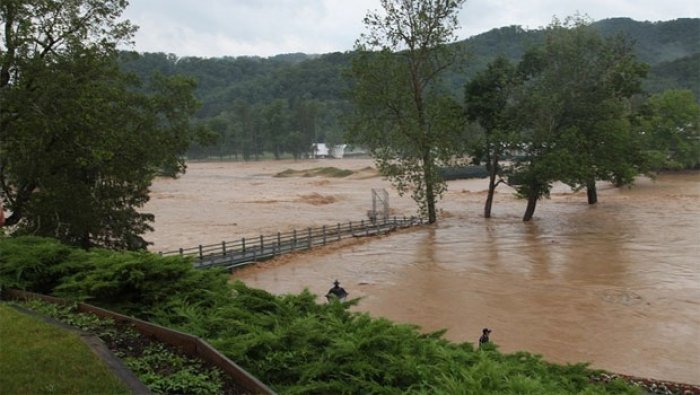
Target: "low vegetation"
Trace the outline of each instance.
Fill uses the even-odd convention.
[[[355,173],[351,170],[345,169],[341,169],[334,167],[320,167],[316,168],[299,170],[288,169],[276,174],[275,177],[317,177],[315,176],[341,178],[349,176]]]
[[[60,306],[33,299],[21,305],[25,307],[99,337],[154,394],[237,394],[245,391],[218,369],[207,366],[201,361],[187,357],[177,350],[142,335],[131,327],[116,323],[109,319],[102,319],[92,314],[76,312],[75,306]]]
[[[64,247],[51,239],[31,238],[0,239],[0,283],[4,286],[18,286],[28,290],[88,301],[202,337],[254,375],[281,393],[421,393],[620,394],[638,393],[638,389],[618,379],[604,383],[592,381],[599,374],[583,364],[558,365],[545,362],[538,356],[526,353],[504,354],[495,346],[478,349],[469,343],[455,344],[444,339],[441,332],[424,334],[415,326],[397,324],[348,310],[357,300],[346,303],[317,304],[316,296],[307,291],[294,295],[275,296],[262,290],[250,288],[240,282],[228,285],[226,273],[216,271],[195,270],[186,259],[161,257],[144,253],[114,253],[98,250],[87,252]]]
[[[78,335],[44,322],[39,319],[21,313],[0,303],[0,389],[3,394],[130,394],[129,390],[109,369],[82,341]]]

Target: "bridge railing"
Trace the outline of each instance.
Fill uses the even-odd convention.
[[[359,237],[385,233],[401,228],[405,228],[423,224],[423,219],[419,217],[394,217],[372,220],[351,221],[330,226],[312,227],[301,230],[296,230],[249,238],[244,238],[212,244],[180,249],[171,251],[160,252],[161,255],[168,256],[176,255],[193,257],[195,267],[203,268],[217,266],[232,268],[267,259],[283,254],[309,249],[319,245],[323,245],[350,237]]]

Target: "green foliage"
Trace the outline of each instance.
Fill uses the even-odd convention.
[[[213,394],[220,393],[223,386],[223,375],[221,371],[204,366],[200,361],[189,358],[174,351],[163,344],[144,340],[141,335],[132,328],[119,327],[110,319],[103,319],[92,314],[76,312],[75,306],[65,306],[48,303],[38,300],[30,300],[22,304],[30,309],[97,336],[108,344],[115,353],[124,361],[127,366],[154,394]]]
[[[193,270],[191,261],[177,257],[164,257],[144,252],[127,252],[115,254],[100,254],[94,253],[89,256],[95,261],[93,270],[77,273],[67,278],[55,291],[57,295],[84,298],[95,304],[113,307],[123,311],[144,314],[143,306],[167,305],[178,299],[190,300],[210,306],[216,298],[225,294],[226,280],[218,270],[206,271]]]
[[[27,290],[86,300],[99,305],[112,307],[127,312],[148,316],[148,311],[144,306],[165,306],[176,305],[183,300],[188,300],[206,307],[214,306],[217,299],[228,295],[226,279],[219,270],[204,271],[194,270],[190,260],[177,257],[164,257],[144,252],[111,252],[106,250],[94,249],[88,252],[67,247],[53,240],[33,237],[18,237],[0,240],[0,280],[3,286],[23,288]]]
[[[291,177],[295,176],[310,177],[318,176],[340,178],[349,176],[355,173],[351,170],[347,169],[341,169],[334,167],[321,167],[317,168],[302,170],[296,170],[288,169],[276,174],[275,177]]]
[[[607,37],[623,33],[630,40],[637,43],[636,48],[636,54],[638,58],[647,63],[653,64],[665,62],[691,55],[700,52],[700,41],[696,39],[700,34],[700,25],[698,18],[680,18],[665,22],[635,21],[629,18],[612,18],[595,23],[593,27]]]
[[[694,54],[666,62],[656,64],[651,68],[649,77],[645,82],[645,90],[654,93],[659,93],[668,90],[674,89],[679,90],[690,89],[696,97],[700,99],[700,73],[697,72],[700,70],[700,51]]]
[[[646,65],[637,62],[628,43],[620,37],[604,38],[592,29],[586,19],[576,16],[561,22],[555,20],[547,30],[545,45],[529,50],[518,67],[524,81],[518,88],[510,115],[511,123],[521,130],[517,147],[519,152],[515,162],[514,181],[519,194],[528,198],[528,208],[524,217],[525,222],[532,217],[537,199],[547,195],[553,181],[561,181],[576,189],[587,188],[589,204],[597,201],[595,180],[607,180],[621,185],[632,182],[634,178],[644,167],[644,159],[632,134],[629,122],[631,96],[640,92],[641,78],[645,75]]]
[[[157,343],[149,347],[138,357],[128,357],[124,359],[125,363],[154,394],[187,394],[200,395],[221,393],[222,384],[220,371],[212,369],[206,370],[199,362],[174,353],[161,344]],[[170,374],[162,372],[165,366]]]
[[[651,166],[657,169],[692,169],[700,166],[700,106],[696,98],[690,90],[670,90],[665,92],[651,96],[645,104],[639,116],[636,120],[636,125],[643,139],[643,146],[652,161]]]
[[[215,132],[218,137],[215,145],[194,144],[187,154],[193,158],[226,157],[253,159],[261,157],[263,147],[268,152],[291,155],[297,157],[308,151],[312,142],[341,143],[346,126],[340,119],[352,112],[347,94],[353,86],[351,81],[343,77],[344,71],[350,67],[354,52],[317,55],[289,54],[266,58],[252,57],[228,57],[207,59],[192,57],[179,58],[172,54],[157,53],[133,54],[122,54],[120,63],[124,69],[146,80],[155,71],[168,75],[182,74],[193,78],[198,82],[197,95],[203,104],[196,117]],[[700,51],[698,38],[698,18],[685,18],[662,22],[640,22],[625,18],[613,18],[592,23],[591,27],[606,37],[622,34],[635,44],[633,51],[639,59],[653,66],[649,78],[644,84],[645,90],[656,93],[669,89],[691,89],[700,98],[698,79],[697,55]],[[455,50],[469,52],[468,61],[459,60],[445,70],[440,86],[455,97],[462,97],[464,85],[497,58],[502,57],[514,63],[520,61],[527,50],[545,41],[544,29],[526,29],[520,26],[508,26],[495,29],[453,44]],[[234,111],[236,101],[244,102],[253,109],[247,128],[239,127],[246,119]],[[259,135],[258,144],[249,145],[251,132]],[[309,116],[311,102],[316,109],[313,118]]]
[[[127,331],[118,331],[112,319],[103,319],[92,314],[76,312],[76,304],[68,305],[62,305],[49,303],[36,299],[25,301],[22,305],[32,310],[56,319],[80,330],[94,334],[103,339],[108,338],[114,338],[118,336],[131,337],[136,336],[136,333],[131,329]]]
[[[96,1],[92,0],[44,0],[32,2],[15,0],[1,3],[0,22],[7,35],[0,45],[0,136],[0,184],[4,207],[13,213],[7,218],[7,225],[19,225],[18,233],[51,236],[80,247],[104,246],[121,249],[136,249],[146,247],[141,235],[149,229],[154,216],[137,210],[147,202],[150,182],[161,168],[175,173],[184,170],[181,156],[194,138],[204,133],[190,125],[190,117],[199,105],[192,94],[195,88],[193,79],[154,75],[143,93],[138,79],[120,72],[115,45],[131,39],[133,29],[128,22],[119,22],[119,17],[126,4],[123,0]]]
[[[23,314],[4,304],[0,304],[0,386],[3,394],[129,394],[130,392],[105,364],[94,354],[76,334],[46,323],[36,318]]]
[[[490,217],[491,209],[498,178],[503,179],[509,171],[509,166],[502,165],[502,159],[507,156],[512,156],[513,150],[517,147],[518,137],[513,121],[509,117],[510,105],[514,98],[514,91],[521,82],[515,67],[507,59],[500,57],[488,65],[487,69],[477,74],[465,87],[465,111],[468,119],[478,123],[481,132],[475,140],[468,143],[468,150],[475,164],[484,163],[488,172],[489,180],[489,187],[484,212],[486,218]]]
[[[459,139],[454,138],[462,132],[462,109],[442,88],[440,78],[445,70],[457,60],[456,48],[447,46],[454,39],[457,26],[457,13],[464,1],[402,1],[386,0],[381,2],[384,13],[368,13],[364,20],[367,31],[358,41],[351,69],[354,85],[351,91],[354,107],[354,123],[351,133],[351,141],[367,147],[374,158],[381,173],[389,177],[401,194],[409,191],[423,214],[427,215],[430,224],[436,221],[436,203],[446,187],[437,170],[438,166],[448,162],[459,152]]]
[[[99,305],[119,309],[154,322],[202,337],[227,356],[280,393],[298,394],[349,393],[499,394],[506,393],[559,394],[635,394],[634,388],[624,384],[591,383],[590,378],[593,373],[582,364],[566,366],[550,364],[529,353],[501,354],[495,344],[476,349],[469,343],[456,344],[443,339],[444,331],[424,334],[415,326],[394,323],[349,310],[358,300],[342,303],[317,304],[317,297],[306,290],[298,295],[273,295],[265,291],[248,287],[240,281],[227,286],[228,275],[218,271],[202,272],[156,256],[150,258],[143,254],[114,254],[114,258],[107,257],[81,275],[64,278],[58,287],[64,295],[87,297]],[[190,391],[205,391],[206,379],[196,374],[184,373],[162,381],[153,377],[152,384],[160,388],[176,388],[186,381],[197,386]],[[157,362],[176,359],[155,350],[148,359]],[[90,320],[75,318],[74,322],[88,325]],[[141,363],[134,363],[134,368],[141,371]]]
[[[60,284],[63,278],[87,269],[89,265],[86,254],[82,251],[73,249],[62,244],[56,240],[29,236],[30,237],[7,238],[0,239],[0,286],[5,287],[17,288],[40,293],[51,294],[56,286]]]

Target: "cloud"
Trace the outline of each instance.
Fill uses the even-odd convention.
[[[467,1],[460,16],[462,27],[461,37],[466,38],[499,27],[514,25],[519,25],[525,28],[534,29],[549,25],[555,16],[561,19],[578,13],[588,15],[591,19],[596,20],[617,17],[627,17],[641,21],[652,21],[669,20],[684,17],[700,18],[700,2],[684,0],[667,0],[663,1],[653,0],[588,0],[576,2],[570,2],[558,0],[531,0],[526,2],[515,0],[490,0],[488,1]]]
[[[293,52],[320,53],[351,50],[355,41],[364,30],[362,20],[368,9],[380,8],[379,0],[133,0],[123,15],[140,27],[135,38],[137,51],[174,53],[180,56],[193,56],[208,57],[253,55],[264,56]],[[661,2],[657,0],[588,0],[574,3],[558,0],[472,0],[466,2],[460,14],[461,29],[458,33],[462,39],[502,26],[519,25],[530,29],[548,25],[554,15],[562,18],[579,12],[597,20],[612,17],[630,17],[634,19],[655,21],[700,16],[700,1],[668,0]]]
[[[374,6],[375,0],[355,0],[349,8],[350,2],[339,0],[240,0],[233,1],[213,0],[195,2],[188,0],[142,0],[132,2],[124,16],[140,27],[135,38],[136,50],[208,57],[252,55],[266,56],[294,52],[321,53],[350,50],[362,27],[361,21],[367,9]]]

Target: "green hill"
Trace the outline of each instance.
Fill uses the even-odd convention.
[[[198,156],[233,153],[248,158],[262,150],[277,152],[296,152],[315,140],[329,142],[340,140],[343,128],[340,120],[349,107],[345,93],[350,86],[342,71],[350,65],[352,52],[337,52],[318,55],[298,53],[277,55],[272,57],[225,57],[217,58],[179,57],[162,53],[124,54],[122,67],[146,79],[154,70],[166,74],[182,74],[194,77],[198,83],[198,96],[203,105],[197,115],[200,120],[208,122],[220,137],[217,149],[194,147],[192,154]],[[623,34],[633,42],[638,58],[652,66],[644,88],[651,93],[673,88],[691,89],[700,98],[699,70],[700,56],[700,18],[687,18],[658,22],[641,22],[626,18],[614,18],[596,22],[592,25],[604,35]],[[457,97],[462,98],[464,84],[497,56],[504,56],[517,62],[527,48],[543,41],[543,30],[526,30],[519,26],[509,26],[490,30],[454,44],[464,48],[467,56],[446,75],[445,85]],[[237,147],[233,152],[227,145]]]

